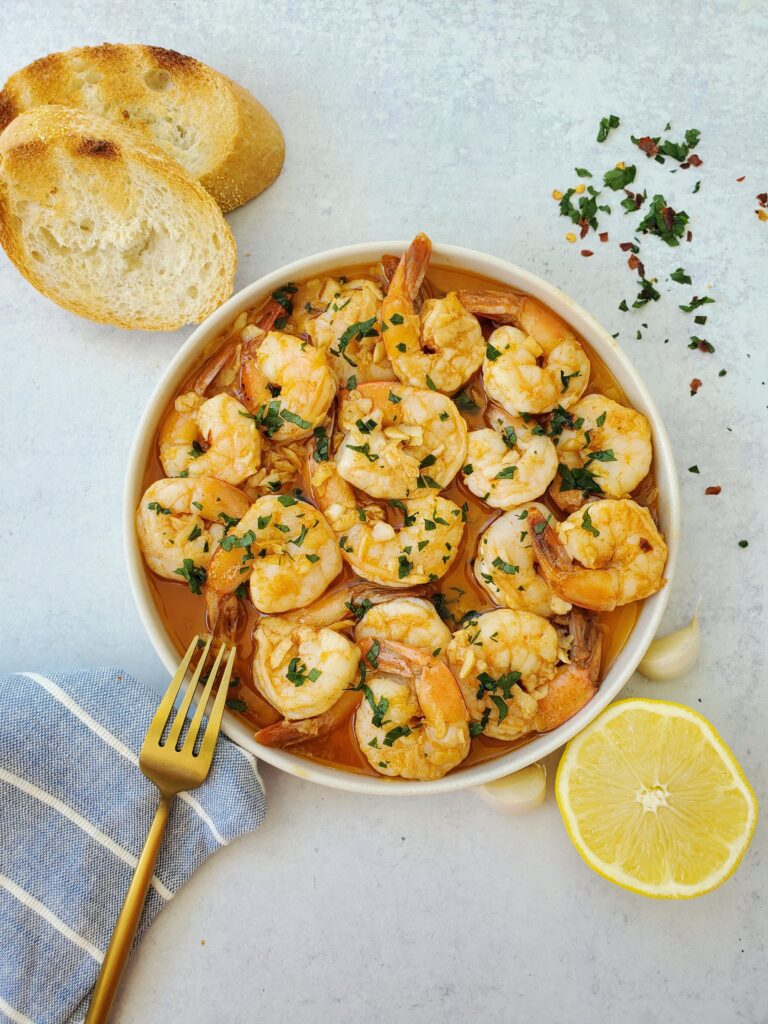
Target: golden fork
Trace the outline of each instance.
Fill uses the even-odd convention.
[[[85,1024],[99,1024],[106,1020],[137,930],[165,831],[172,802],[178,793],[197,788],[208,776],[219,731],[236,653],[234,646],[229,652],[213,706],[201,742],[197,742],[202,720],[226,651],[225,645],[220,646],[190,723],[188,716],[211,647],[212,637],[204,643],[196,636],[191,643],[156,712],[141,748],[139,764],[143,773],[159,789],[161,799],[115,926],[91,999]],[[174,719],[173,709],[194,653],[202,647],[202,654]],[[185,722],[189,724],[183,743],[179,744]]]

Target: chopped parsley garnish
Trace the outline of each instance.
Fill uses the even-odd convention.
[[[364,690],[365,699],[369,704],[373,712],[372,723],[377,728],[382,725],[390,704],[389,700],[384,696],[377,702],[372,691],[369,686],[365,685]]]
[[[205,568],[195,565],[192,559],[184,558],[182,567],[174,570],[175,574],[181,576],[187,583],[191,592],[196,595],[202,594],[202,586],[208,577]]]
[[[676,211],[668,205],[663,195],[657,194],[652,199],[649,212],[637,227],[638,232],[659,235],[669,246],[678,246],[680,238],[684,235],[689,216],[683,211]]]
[[[670,279],[676,283],[685,284],[691,284],[692,280],[690,276],[686,274],[683,268],[678,268],[670,274]]]
[[[227,699],[225,703],[227,708],[239,712],[246,712],[248,707],[246,702],[241,699]]]
[[[502,438],[506,447],[511,449],[514,448],[517,442],[517,437],[516,432],[512,426],[505,426],[502,431]]]
[[[364,421],[360,419],[358,419],[355,424],[360,433],[365,434],[369,434],[376,428],[377,424],[374,419],[369,419]]]
[[[632,308],[640,308],[645,305],[650,301],[658,301],[660,298],[660,293],[654,287],[650,281],[643,277],[641,280],[641,286],[635,300],[632,304]]]
[[[581,522],[582,529],[596,537],[600,536],[600,531],[593,525],[588,507],[583,511],[582,524]]]
[[[308,680],[312,682],[316,681],[321,675],[321,670],[314,668],[308,671],[305,663],[298,657],[295,657],[290,660],[288,668],[285,674],[287,679],[296,687],[302,686]]]
[[[607,450],[602,450],[590,452],[587,461],[612,462],[618,461],[617,460],[612,449],[605,449]]]
[[[501,354],[500,350],[496,349],[490,342],[487,342],[486,347],[486,358],[490,361],[494,361],[499,358]]]
[[[605,410],[601,415],[597,417],[596,422],[596,427],[602,427],[606,419],[607,412]]]
[[[338,342],[338,351],[343,354],[348,345],[354,340],[358,340],[367,337],[378,336],[378,332],[375,328],[376,317],[374,316],[365,321],[355,323],[346,328]]]
[[[746,540],[743,539],[738,542],[738,546],[741,548],[745,548],[748,547],[748,543],[750,543]]]
[[[679,308],[684,312],[689,313],[702,306],[702,305],[714,303],[716,301],[710,297],[702,297],[694,296],[691,300],[690,304],[686,305],[680,305]]]
[[[437,387],[429,375],[425,375],[425,381],[428,388],[433,391],[438,391]]]
[[[572,468],[560,463],[558,469],[561,478],[560,491],[579,490],[585,495],[592,494],[603,494],[602,489],[592,473],[588,469],[580,467]]]
[[[517,466],[508,466],[499,471],[495,476],[494,479],[512,479],[515,475]]]
[[[565,374],[563,370],[560,371],[561,389],[561,393],[564,393],[568,390],[571,379],[580,376],[580,371],[576,371],[570,374]]]
[[[402,401],[401,397],[396,394],[390,389],[388,395],[388,399],[391,403],[396,404],[400,403]]]
[[[157,501],[153,501],[147,504],[148,509],[154,512],[159,515],[171,515],[171,509],[164,507]]]
[[[218,512],[218,518],[221,519],[225,526],[225,531],[227,532],[239,523],[239,518],[232,517],[223,512]]]
[[[580,177],[593,177],[590,171],[584,168],[575,167],[575,173]]]
[[[695,464],[689,467],[688,468],[688,472],[696,474],[699,474],[700,472],[698,465]]]
[[[490,709],[486,707],[483,712],[479,722],[469,722],[469,732],[471,739],[483,733],[488,723],[490,716]]]
[[[500,569],[504,574],[513,575],[519,573],[519,566],[511,564],[496,556],[492,563],[493,567]]]
[[[413,568],[413,563],[409,560],[405,554],[401,554],[398,559],[398,576],[401,580],[411,574]]]
[[[399,325],[404,323],[404,317],[398,313],[394,313],[390,319],[391,324],[395,325]]]
[[[392,746],[397,739],[410,735],[412,730],[406,725],[398,726],[390,730],[386,733],[383,741],[385,746]]]
[[[604,142],[607,138],[610,130],[619,127],[620,123],[620,119],[614,113],[600,119],[597,137],[597,142]]]
[[[459,410],[472,413],[479,411],[479,406],[467,391],[460,391],[454,398],[454,402]]]
[[[224,551],[229,552],[236,548],[239,549],[247,549],[253,544],[256,538],[256,534],[253,530],[249,530],[239,537],[235,534],[229,534],[221,539],[220,546]]]
[[[193,541],[201,536],[202,531],[199,525],[195,524],[187,539],[189,541]]]
[[[302,429],[308,429],[311,427],[311,423],[302,418],[297,414],[286,409],[282,409],[280,413],[282,419],[294,424]]]
[[[373,463],[379,459],[379,454],[371,453],[369,442],[366,442],[362,445],[355,445],[347,444],[347,448],[363,455],[369,462]]]
[[[313,433],[315,440],[315,445],[313,453],[314,460],[319,463],[329,461],[329,439],[323,426],[314,427]]]
[[[615,191],[621,190],[634,181],[636,173],[636,166],[631,164],[623,167],[615,167],[606,172],[604,176],[604,185],[609,188]]]
[[[282,506],[286,507],[290,507],[294,505],[298,504],[297,499],[290,495],[279,495],[277,500]]]

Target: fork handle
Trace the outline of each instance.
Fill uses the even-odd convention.
[[[85,1024],[101,1024],[106,1021],[136,933],[163,839],[173,797],[162,795],[159,804],[113,931],[91,999]]]

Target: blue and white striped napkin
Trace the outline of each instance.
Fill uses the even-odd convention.
[[[157,805],[157,792],[138,769],[138,753],[160,697],[119,669],[106,668],[44,676],[30,672],[0,677],[0,1018],[19,1024],[58,1024],[81,1021],[118,913]],[[219,742],[209,779],[196,791],[181,795],[174,804],[138,934],[140,938],[156,915],[206,857],[236,837],[259,826],[267,808],[256,761],[250,754],[223,738]]]

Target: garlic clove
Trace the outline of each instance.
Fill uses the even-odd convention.
[[[474,790],[481,800],[501,813],[510,814],[523,814],[542,806],[546,791],[546,767],[539,762],[526,767],[513,774],[478,787]]]
[[[674,680],[690,671],[695,665],[698,659],[700,648],[700,630],[697,616],[695,612],[693,617],[686,627],[652,642],[638,667],[639,672],[648,679],[660,681]]]

